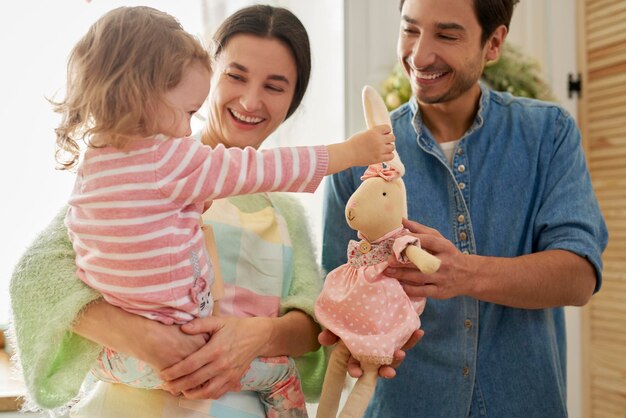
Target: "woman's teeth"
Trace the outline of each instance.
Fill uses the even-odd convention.
[[[263,118],[248,116],[242,114],[232,109],[230,109],[232,115],[237,119],[243,122],[251,124],[255,124],[259,123],[263,121]]]

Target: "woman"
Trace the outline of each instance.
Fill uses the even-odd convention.
[[[320,328],[312,316],[314,300],[322,285],[307,226],[301,218],[303,211],[294,199],[278,194],[261,194],[217,201],[203,218],[214,228],[226,293],[220,302],[221,317],[204,318],[195,326],[211,336],[207,344],[203,335],[186,335],[177,326],[167,326],[129,314],[108,304],[74,277],[74,256],[62,222],[65,209],[40,236],[22,258],[12,278],[11,290],[16,342],[29,392],[40,407],[57,408],[77,396],[79,387],[104,345],[146,361],[158,370],[166,369],[163,377],[176,378],[168,387],[177,393],[182,391],[188,399],[219,399],[213,403],[192,401],[170,395],[164,391],[148,391],[101,383],[71,411],[72,416],[124,416],[124,410],[138,417],[138,409],[147,416],[192,416],[200,409],[216,417],[248,413],[262,414],[256,398],[245,393],[224,393],[237,390],[240,379],[254,357],[285,355],[297,356],[305,393],[313,400],[318,394],[324,370],[323,352],[316,341]],[[311,65],[308,37],[300,21],[286,9],[263,6],[252,6],[235,13],[221,25],[214,37],[216,65],[210,97],[210,121],[202,134],[202,142],[212,145],[222,144],[232,147],[259,146],[300,104],[308,83]],[[125,328],[113,327],[113,323],[125,323]],[[175,364],[188,357],[182,368]]]

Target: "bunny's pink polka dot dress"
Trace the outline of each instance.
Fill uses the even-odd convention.
[[[400,261],[407,262],[402,253],[408,245],[419,245],[419,239],[407,234],[409,231],[401,227],[370,243],[366,241],[350,241],[348,248],[348,262],[328,274],[322,291],[316,302],[315,313],[320,323],[340,337],[357,360],[378,364],[390,364],[395,350],[403,346],[414,331],[420,327],[419,315],[423,310],[426,302],[425,298],[411,299],[407,296],[399,282],[395,279],[384,275],[383,272],[388,265],[388,258],[392,253]]]

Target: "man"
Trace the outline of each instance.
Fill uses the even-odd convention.
[[[394,379],[380,380],[366,417],[566,417],[566,355],[563,305],[584,305],[601,284],[601,254],[607,243],[607,230],[593,193],[578,131],[572,118],[558,106],[494,92],[478,82],[486,62],[497,59],[506,36],[516,0],[403,0],[397,55],[412,85],[413,99],[391,114],[397,149],[406,168],[409,219],[405,224],[421,240],[421,246],[443,260],[439,272],[426,276],[411,266],[394,265],[386,273],[403,281],[408,295],[429,297],[421,321],[425,334],[418,345],[408,352]],[[363,169],[355,168],[333,176],[326,195],[323,264],[327,272],[344,263],[347,241],[356,237],[343,221],[345,202],[359,184]]]

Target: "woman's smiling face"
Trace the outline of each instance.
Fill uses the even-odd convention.
[[[228,147],[242,147],[251,146],[257,148],[284,121],[293,98],[297,79],[296,64],[289,48],[277,39],[260,37],[248,34],[240,34],[232,37],[216,58],[209,100],[209,126],[204,141],[213,146],[221,143]]]

